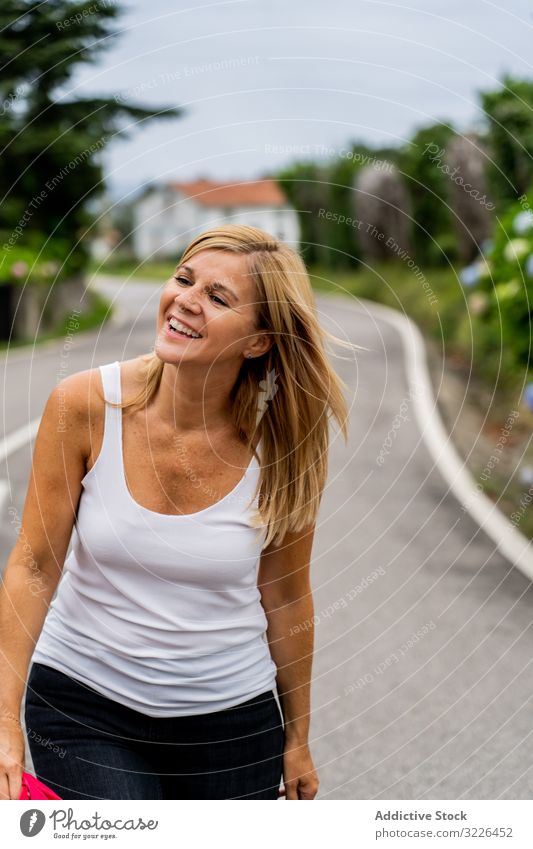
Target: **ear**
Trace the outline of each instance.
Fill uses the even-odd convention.
[[[254,357],[258,357],[266,353],[271,348],[274,343],[274,339],[272,334],[266,331],[263,331],[255,337],[252,343],[248,342],[247,351],[251,352]]]

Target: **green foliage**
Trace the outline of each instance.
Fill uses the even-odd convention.
[[[501,89],[480,93],[481,104],[488,120],[487,140],[490,146],[492,158],[488,171],[493,196],[498,199],[502,207],[527,192],[533,181],[533,83],[529,80],[520,80],[507,75],[501,80]]]
[[[90,272],[120,276],[126,283],[128,279],[153,280],[162,283],[172,275],[175,264],[171,259],[165,260],[151,258],[139,261],[115,252],[112,256],[102,261],[92,258],[89,264]]]
[[[49,239],[43,234],[35,232],[28,232],[22,239],[15,243],[13,247],[5,244],[0,246],[0,284],[13,283],[24,285],[28,282],[35,284],[50,284],[54,281],[71,277],[82,271],[86,264],[87,259],[83,247],[73,252],[67,240],[58,238]]]
[[[346,223],[353,215],[353,187],[354,177],[357,167],[352,159],[343,157],[333,161],[328,168],[328,174],[326,198],[326,205],[331,210],[345,216],[346,222],[340,223],[334,219],[324,221],[324,234],[323,239],[329,247],[329,263],[332,268],[347,268],[355,266],[355,259],[360,256],[360,250],[357,238],[357,231],[350,223]]]
[[[362,254],[354,219],[354,185],[358,170],[371,163],[390,162],[396,165],[406,184],[413,212],[412,230],[415,256],[419,262],[435,266],[444,265],[457,258],[457,237],[454,231],[446,178],[430,155],[441,152],[443,162],[445,146],[454,135],[454,129],[445,123],[438,123],[418,130],[412,140],[402,148],[373,148],[357,142],[351,143],[342,154],[326,163],[319,163],[308,160],[292,164],[281,171],[276,177],[298,213],[301,232],[302,252],[307,263],[324,265],[337,269],[358,267]],[[333,214],[329,219],[325,217],[324,210]]]
[[[323,237],[323,224],[320,215],[320,211],[324,206],[324,196],[327,189],[327,181],[326,176],[321,166],[312,162],[300,162],[284,169],[275,176],[277,180],[292,204],[299,218],[301,252],[306,262],[312,264],[318,262],[327,262],[330,254],[328,246]]]
[[[502,216],[497,219],[492,242],[485,251],[485,256],[462,271],[462,279],[476,294],[481,308],[478,320],[475,341],[480,358],[498,358],[511,373],[519,374],[531,367],[531,325],[533,310],[533,193],[518,202],[511,204]]]
[[[454,134],[454,129],[443,121],[418,130],[413,137],[399,152],[398,161],[399,169],[406,181],[411,200],[413,213],[413,242],[417,260],[424,264],[435,265],[445,265],[448,260],[453,260],[456,255],[456,238],[453,228],[452,216],[449,207],[447,178],[438,167],[439,158],[443,161],[445,148]]]
[[[361,267],[357,272],[351,271],[332,272],[329,268],[317,267],[311,268],[311,277],[314,288],[321,291],[340,293],[358,298],[364,298],[384,304],[407,314],[429,335],[433,337],[442,345],[443,332],[447,342],[453,340],[455,329],[465,311],[465,304],[461,287],[450,268],[423,268],[422,272],[434,296],[431,302],[421,282],[404,263],[376,262],[369,266]]]
[[[358,242],[357,229],[354,225],[354,184],[357,171],[370,161],[389,158],[389,150],[374,149],[353,141],[339,156],[320,164],[310,161],[298,162],[286,168],[275,176],[292,203],[299,217],[301,236],[302,254],[307,263],[327,265],[332,268],[356,268],[361,258],[361,249]]]
[[[5,0],[0,7],[0,47],[4,67],[0,88],[0,144],[3,150],[2,168],[0,172],[0,227],[4,244],[9,245],[12,255],[15,249],[24,252],[35,234],[44,235],[39,251],[49,237],[64,239],[68,247],[63,259],[72,251],[83,266],[87,259],[86,251],[81,243],[93,221],[86,208],[87,200],[103,191],[102,154],[110,138],[126,134],[128,123],[143,121],[158,117],[174,117],[182,113],[180,107],[155,111],[125,104],[122,100],[101,98],[69,99],[65,91],[80,63],[94,62],[115,36],[109,26],[123,10],[118,3],[76,2],[69,0],[48,0],[44,3],[33,0]]]

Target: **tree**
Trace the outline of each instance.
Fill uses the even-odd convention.
[[[359,222],[354,212],[357,207],[357,192],[355,187],[359,173],[370,163],[378,170],[389,167],[387,160],[390,151],[383,148],[372,148],[359,141],[352,141],[329,166],[328,174],[329,195],[328,199],[329,207],[335,211],[337,218],[324,224],[325,239],[331,248],[331,265],[336,268],[352,267],[359,268],[364,236]]]
[[[381,163],[387,167],[377,169],[374,164],[364,166],[357,176],[355,187],[356,191],[354,207],[358,219],[361,223],[359,239],[366,258],[389,261],[400,251],[411,252],[411,212],[410,199],[403,179],[395,166],[390,163]]]
[[[481,104],[488,122],[487,138],[491,151],[491,166],[489,170],[489,178],[493,194],[503,207],[528,192],[533,181],[533,82],[526,80],[520,80],[507,75],[501,80],[501,89],[480,93]]]
[[[127,136],[133,119],[134,125],[157,118],[175,118],[184,112],[179,106],[152,110],[128,104],[117,98],[70,98],[64,95],[67,85],[80,64],[96,61],[101,51],[108,48],[117,34],[110,26],[123,10],[118,3],[76,2],[69,0],[5,0],[0,7],[0,51],[3,58],[3,74],[0,84],[0,146],[3,166],[0,175],[0,227],[3,244],[29,243],[36,234],[44,241],[52,235],[62,237],[74,252],[70,263],[82,267],[88,254],[80,239],[93,221],[86,207],[88,199],[104,191],[102,152],[114,136]]]
[[[486,176],[486,157],[483,145],[483,140],[477,133],[471,132],[462,136],[458,135],[452,138],[446,149],[446,163],[449,171],[448,192],[454,214],[453,221],[457,234],[459,260],[466,264],[475,259],[483,242],[489,238],[492,228],[491,212],[495,205],[487,195]]]
[[[327,189],[327,183],[326,176],[321,166],[313,162],[300,162],[287,167],[277,174],[276,178],[290,200],[299,218],[300,230],[300,242],[303,256],[308,264],[325,264],[328,260],[329,251],[327,243],[323,240],[322,215],[321,211],[325,208],[324,196]]]
[[[390,153],[388,149],[371,148],[361,143],[351,142],[340,154],[330,160],[317,162],[307,161],[292,164],[277,174],[276,178],[291,201],[299,216],[303,252],[308,263],[326,265],[331,268],[358,268],[361,253],[357,223],[354,217],[354,177],[366,162],[375,161],[378,168],[387,159]]]
[[[401,150],[398,157],[399,168],[404,177],[410,195],[414,222],[412,236],[416,258],[423,264],[442,264],[446,256],[454,260],[456,251],[455,245],[456,241],[451,214],[448,203],[448,177],[444,174],[440,166],[444,163],[446,146],[454,134],[453,128],[444,121],[417,130],[413,137]]]

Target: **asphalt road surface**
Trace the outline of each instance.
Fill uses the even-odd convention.
[[[311,745],[320,780],[319,799],[531,799],[533,792],[533,674],[532,592],[529,580],[497,551],[493,542],[461,507],[432,460],[412,410],[400,333],[365,302],[321,295],[317,300],[323,324],[332,332],[370,349],[353,354],[341,348],[331,348],[331,363],[349,387],[350,435],[348,446],[333,428],[328,485],[321,504],[312,562],[315,614],[315,652],[313,669]],[[117,320],[99,332],[81,334],[32,350],[17,351],[2,360],[4,397],[2,427],[8,438],[40,416],[48,394],[62,376],[112,361],[128,359],[153,348],[159,286],[147,281],[122,286],[119,280],[101,278],[97,286],[117,303]],[[26,442],[4,459],[0,471],[2,500],[0,535],[2,567],[15,540],[15,523],[7,508],[22,510],[31,462],[31,442]]]

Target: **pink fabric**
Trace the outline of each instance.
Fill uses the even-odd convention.
[[[21,791],[19,796],[19,800],[35,799],[47,800],[62,799],[52,791],[49,787],[32,775],[26,772],[23,772],[22,779]]]

